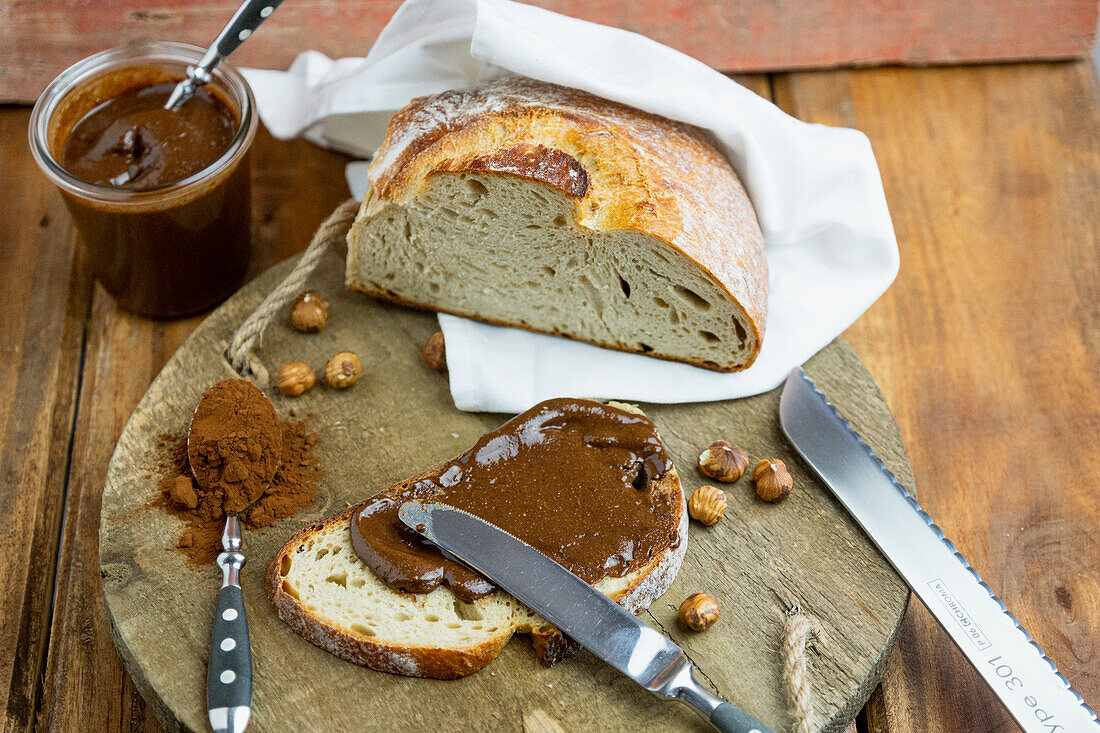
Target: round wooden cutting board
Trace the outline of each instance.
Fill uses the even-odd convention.
[[[268,560],[294,531],[461,452],[507,416],[458,412],[451,401],[446,378],[420,364],[420,347],[437,327],[435,315],[379,303],[343,289],[342,253],[329,253],[309,283],[330,299],[329,326],[316,336],[297,333],[281,318],[268,332],[256,356],[272,375],[285,361],[306,360],[320,373],[329,355],[346,348],[360,355],[365,372],[357,385],[343,392],[319,386],[300,398],[283,398],[261,373],[256,382],[270,394],[281,417],[311,414],[326,475],[313,506],[269,529],[245,533],[243,581],[255,665],[252,731],[361,730],[630,731],[709,730],[708,725],[683,706],[653,697],[586,651],[550,669],[540,666],[527,639],[517,638],[484,670],[456,681],[419,680],[380,673],[344,662],[307,643],[278,619],[262,588]],[[642,618],[671,637],[694,660],[701,682],[778,730],[790,726],[781,683],[780,644],[787,611],[796,604],[821,626],[822,634],[811,653],[812,690],[821,726],[837,731],[855,716],[880,676],[908,598],[907,589],[851,519],[786,443],[777,421],[778,391],[743,400],[689,405],[641,405],[656,423],[680,470],[686,495],[705,482],[694,465],[702,448],[721,437],[747,450],[751,459],[781,457],[797,484],[787,501],[774,506],[755,499],[750,476],[726,488],[730,504],[724,520],[711,528],[691,523],[686,561],[671,588]],[[286,262],[261,276],[212,314],[165,366],[133,414],[114,452],[103,496],[100,535],[100,563],[107,610],[118,649],[146,701],[169,730],[208,730],[205,707],[206,662],[220,573],[215,566],[191,570],[173,547],[182,527],[179,520],[147,504],[157,496],[158,435],[184,431],[202,390],[219,380],[237,376],[222,355],[232,331],[291,268]],[[810,361],[806,369],[902,482],[912,486],[911,472],[895,425],[876,384],[847,345],[837,340]],[[721,605],[721,619],[705,634],[685,633],[675,621],[680,600],[697,591],[710,592]]]

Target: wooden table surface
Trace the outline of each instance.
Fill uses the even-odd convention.
[[[907,444],[923,504],[1094,708],[1100,704],[1100,304],[1100,96],[1092,63],[1078,62],[953,68],[848,70],[755,76],[740,80],[803,120],[860,128],[869,135],[877,154],[901,250],[901,272],[895,284],[845,335],[881,385]],[[0,516],[5,517],[0,564],[0,691],[4,730],[159,730],[122,667],[106,628],[96,558],[101,489],[116,438],[151,379],[201,319],[157,323],[122,313],[92,280],[62,199],[35,167],[25,141],[29,109],[0,107],[0,354]],[[912,602],[883,682],[862,716],[869,731],[1008,731],[1016,726],[919,603]],[[302,249],[319,222],[345,197],[344,157],[301,142],[278,142],[262,131],[254,145],[254,274]]]

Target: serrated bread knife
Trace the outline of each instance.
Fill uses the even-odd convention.
[[[684,702],[703,715],[722,733],[774,733],[759,721],[698,685],[692,675],[693,665],[679,646],[635,617],[555,561],[500,528],[463,511],[446,505],[405,502],[398,511],[402,522],[440,548],[444,554],[476,570],[546,618],[560,630],[652,693]]]
[[[1020,726],[1029,733],[1074,733],[1100,730],[1096,715],[1041,649],[916,501],[799,367],[789,375],[782,392],[779,411],[782,429],[792,444],[846,508],[988,684]]]

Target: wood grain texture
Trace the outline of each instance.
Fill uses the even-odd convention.
[[[112,436],[118,434],[129,413],[149,381],[192,324],[184,321],[166,325],[130,316],[117,308],[103,289],[97,285],[89,327],[89,335],[68,486],[63,539],[58,567],[56,602],[39,724],[44,730],[157,730],[155,723],[146,712],[144,703],[125,673],[100,618],[104,612],[96,557],[98,517],[102,483],[112,448]]]
[[[435,315],[383,304],[344,290],[344,253],[329,253],[308,284],[328,297],[330,321],[322,333],[306,336],[279,320],[268,331],[256,356],[270,374],[287,361],[303,360],[318,368],[335,351],[348,348],[362,359],[364,376],[347,392],[318,387],[298,398],[284,398],[263,382],[282,417],[291,409],[312,415],[325,474],[315,505],[269,529],[247,533],[242,579],[256,669],[255,704],[250,730],[352,729],[359,721],[383,719],[391,730],[521,730],[537,710],[566,730],[648,731],[703,730],[706,725],[683,707],[662,702],[587,653],[549,670],[536,665],[529,644],[512,642],[486,669],[463,679],[445,682],[387,675],[346,663],[308,644],[279,621],[262,588],[268,560],[294,531],[463,451],[504,416],[458,412],[451,402],[445,377],[420,364],[420,348],[437,326]],[[727,488],[731,508],[718,526],[691,529],[686,560],[670,590],[642,616],[685,648],[705,685],[778,728],[788,725],[778,650],[788,609],[797,604],[825,630],[813,654],[811,685],[823,731],[846,728],[878,681],[909,593],[849,516],[799,460],[778,429],[778,391],[734,402],[685,405],[643,405],[681,469],[687,495],[707,480],[691,467],[700,449],[722,434],[756,457],[782,457],[799,487],[781,506],[758,501],[748,479]],[[103,497],[100,557],[108,613],[119,649],[137,685],[168,729],[199,730],[205,728],[204,681],[216,567],[190,571],[168,547],[182,526],[160,509],[143,509],[159,495],[155,469],[158,433],[184,430],[200,393],[214,381],[236,376],[221,354],[231,333],[291,268],[286,262],[249,285],[209,317],[169,361],[133,413],[112,458]],[[908,481],[908,465],[887,407],[854,353],[838,341],[808,363],[808,371],[862,430],[884,460]],[[702,588],[732,612],[705,634],[686,633],[675,623],[679,600]]]
[[[1000,0],[963,4],[954,0],[892,0],[869,5],[851,0],[678,0],[672,4],[661,0],[537,0],[533,3],[565,14],[636,31],[682,51],[720,70],[751,71],[891,63],[921,64],[1086,56],[1090,51],[1098,22],[1095,0]],[[239,4],[237,0],[191,1],[100,0],[74,3],[67,0],[0,0],[0,46],[7,50],[0,62],[0,100],[32,102],[54,75],[90,53],[136,41],[175,40],[206,47]],[[363,56],[401,0],[304,0],[284,5],[234,56],[235,64],[284,69],[299,51],[316,48],[332,56]]]
[[[61,201],[45,186],[11,185],[0,201],[0,319],[0,358],[5,367],[0,373],[0,514],[6,523],[0,556],[0,684],[3,731],[20,731],[32,728],[46,655],[54,573],[65,494],[65,476],[79,372],[89,280],[79,273],[71,228]],[[0,167],[6,180],[17,180],[33,168],[25,134],[29,111],[9,110],[0,115]]]
[[[878,158],[901,249],[901,273],[895,285],[847,334],[883,387],[911,453],[922,503],[1091,705],[1100,701],[1100,494],[1093,489],[1100,480],[1100,383],[1100,117],[1095,70],[1086,62],[1031,66],[797,74],[778,84],[780,105],[806,120],[854,126],[869,134]],[[883,720],[889,730],[1013,730],[1015,725],[920,604],[913,603],[883,686]]]

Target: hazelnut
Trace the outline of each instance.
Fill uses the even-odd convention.
[[[317,291],[305,291],[299,295],[291,307],[290,316],[290,322],[293,327],[300,331],[308,333],[316,333],[323,329],[327,320],[328,304],[326,299]]]
[[[678,616],[683,625],[693,631],[704,631],[710,628],[719,617],[719,608],[715,599],[706,593],[695,593],[684,600],[679,609]]]
[[[341,351],[334,355],[328,362],[326,366],[326,380],[332,387],[340,389],[350,387],[356,383],[360,375],[362,367],[359,358],[353,353],[349,351]]]
[[[435,332],[428,340],[422,349],[421,355],[424,364],[433,370],[442,372],[447,370],[445,346],[444,337],[442,332]]]
[[[784,500],[789,494],[793,486],[793,480],[782,461],[777,459],[766,459],[758,462],[754,468],[753,475],[757,495],[763,500],[774,503]]]
[[[691,517],[708,526],[716,524],[723,516],[727,507],[727,498],[725,492],[714,486],[706,485],[694,490],[688,501],[688,510]]]
[[[700,454],[698,463],[700,470],[708,477],[726,483],[736,482],[742,475],[749,462],[747,453],[739,448],[734,447],[726,441],[720,440],[713,443]]]
[[[276,375],[275,385],[279,391],[288,396],[298,396],[309,390],[315,383],[315,374],[307,363],[299,361],[285,364]]]

